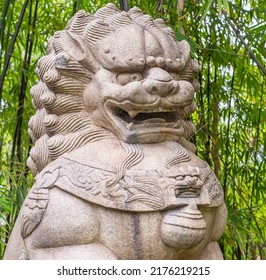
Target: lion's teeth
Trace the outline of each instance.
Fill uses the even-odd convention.
[[[128,124],[127,123],[127,128],[130,130],[132,130],[134,126],[133,122],[132,122]]]
[[[142,113],[150,113],[165,112],[175,112],[175,109],[167,109],[159,107],[160,108],[156,108],[148,110],[143,111]]]
[[[137,111],[127,111],[127,112],[130,117],[131,118],[135,118],[136,116],[139,112]]]
[[[145,113],[147,114],[151,113],[166,112],[164,113],[171,112],[175,112],[175,109],[167,109],[159,107],[160,108],[156,108],[147,110],[139,111],[135,110],[131,110],[127,111],[128,114],[132,119],[136,117],[137,115],[137,114],[141,113]]]

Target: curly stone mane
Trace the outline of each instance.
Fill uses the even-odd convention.
[[[105,38],[111,35],[118,28],[137,24],[159,38],[163,47],[163,38],[161,39],[155,34],[158,30],[165,36],[175,38],[173,30],[165,25],[162,19],[153,20],[150,16],[144,15],[140,9],[134,7],[128,12],[121,12],[112,4],[108,4],[93,15],[81,10],[70,19],[64,31],[56,32],[53,37],[49,40],[46,55],[39,60],[36,71],[40,81],[31,90],[32,101],[37,113],[29,120],[29,133],[34,145],[30,152],[27,163],[34,175],[38,174],[45,166],[65,153],[76,149],[92,141],[97,141],[102,138],[110,136],[110,132],[93,124],[85,107],[83,99],[83,92],[98,69],[100,63],[95,54],[91,49]],[[189,57],[189,48],[187,43],[183,41],[178,43],[180,57],[175,60],[167,59],[165,66],[178,72],[181,80],[189,81],[196,91],[200,86],[194,78],[199,71],[199,65]],[[194,151],[194,145],[187,140],[195,131],[194,126],[187,120],[191,113],[197,108],[193,101],[192,104],[181,110],[180,115],[185,132],[179,141],[185,148]],[[151,57],[146,57],[146,63],[149,65],[162,63]],[[103,52],[102,57],[106,56],[106,62],[109,58]],[[81,49],[87,49],[85,54]]]

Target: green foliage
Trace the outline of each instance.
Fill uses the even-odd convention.
[[[160,0],[144,1],[128,1],[130,7],[137,6],[154,17],[162,17],[175,30],[178,40],[187,39],[191,46],[191,54],[201,63],[202,71],[198,77],[201,87],[196,96],[198,107],[192,118],[197,128],[197,132],[193,139],[197,146],[197,154],[210,164],[224,188],[226,203],[229,211],[227,228],[220,242],[226,259],[266,259],[266,179],[266,126],[265,57],[266,25],[265,19],[266,1],[226,0],[191,1],[193,0],[165,1]],[[29,90],[37,79],[34,73],[38,59],[45,54],[46,42],[57,30],[62,30],[73,14],[80,9],[92,12],[111,1],[119,7],[119,1],[47,0],[1,0],[0,5],[0,143],[1,164],[0,179],[0,259],[24,198],[33,181],[25,164],[31,144],[27,131],[27,123],[33,112]]]

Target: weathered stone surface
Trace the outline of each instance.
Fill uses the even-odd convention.
[[[177,42],[171,29],[167,27],[161,19],[154,20],[136,7],[127,12],[120,12],[113,4],[109,4],[92,15],[80,10],[70,21],[64,31],[58,32],[49,40],[46,56],[39,60],[37,71],[40,81],[31,91],[36,113],[29,122],[29,134],[35,144],[30,153],[28,164],[37,179],[25,200],[5,253],[5,259],[221,259],[222,255],[217,242],[224,230],[227,213],[220,184],[209,166],[195,155],[195,146],[187,140],[196,131],[188,118],[196,108],[193,98],[199,86],[195,78],[200,66],[188,56],[190,51],[187,41]]]

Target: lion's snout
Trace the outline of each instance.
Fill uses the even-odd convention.
[[[166,71],[165,70],[158,67],[153,67],[155,68],[151,68],[147,71],[147,75],[146,78],[142,83],[143,88],[150,94],[165,97],[163,96],[173,95],[177,93],[179,88],[178,82],[174,80],[173,79],[171,75]]]
[[[171,80],[172,81],[163,82],[165,81],[160,81],[148,78],[149,79],[144,80],[142,84],[143,87],[149,94],[161,96],[162,97],[170,95],[173,95],[177,93],[179,87],[178,86],[178,82]]]

